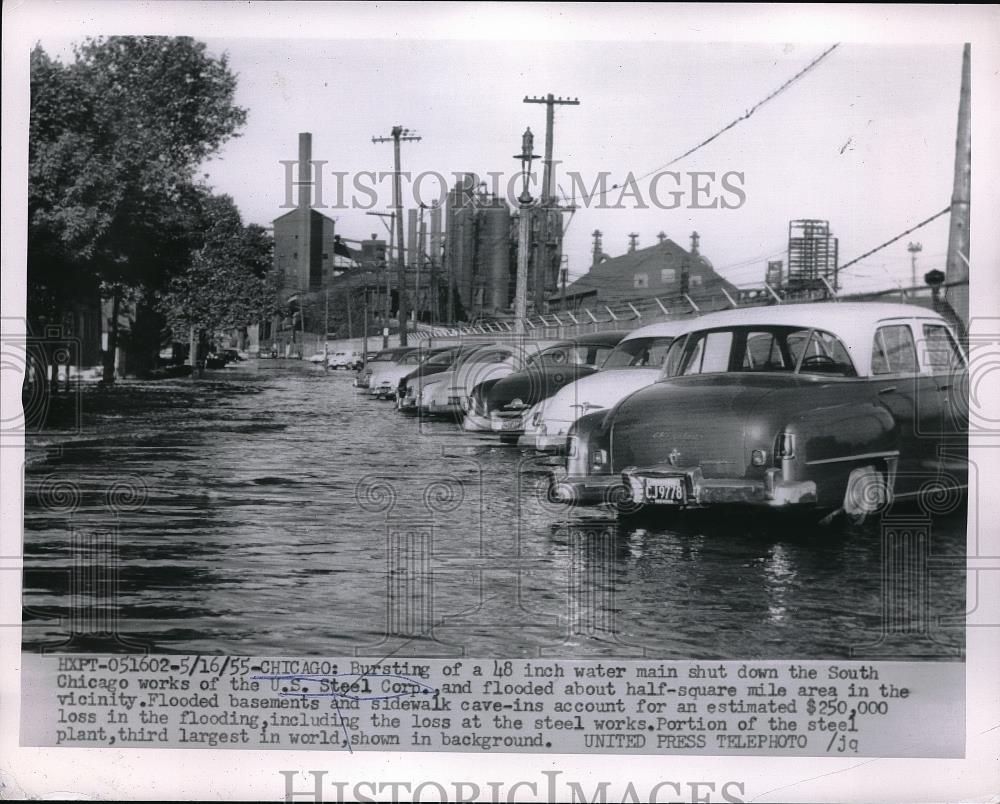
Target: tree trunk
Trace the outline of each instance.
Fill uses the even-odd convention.
[[[104,355],[102,381],[110,386],[115,380],[116,357],[118,342],[118,331],[120,304],[120,290],[115,288],[112,299],[112,309],[110,327],[108,334],[108,347]]]
[[[191,365],[191,378],[195,379],[200,376],[199,371],[198,355],[199,349],[199,340],[197,331],[195,326],[191,326],[190,331],[190,336],[189,357]]]

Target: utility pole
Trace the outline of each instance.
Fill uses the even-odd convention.
[[[546,104],[546,132],[540,207],[541,211],[539,239],[539,256],[536,260],[534,293],[537,311],[541,311],[543,305],[553,261],[549,251],[550,210],[555,206],[553,156],[554,122],[554,109],[556,105],[580,105],[578,98],[569,98],[555,97],[551,92],[544,96],[531,97],[525,96],[523,103]]]
[[[328,370],[328,346],[329,324],[329,289],[325,289],[325,294],[324,336],[323,357],[324,372]],[[348,302],[348,315],[350,312],[350,305]]]
[[[362,364],[367,365],[368,345],[368,331],[369,327],[368,318],[368,277],[367,272],[364,277],[363,300],[363,331],[362,354]]]
[[[514,313],[516,334],[523,337],[525,330],[525,323],[527,308],[527,290],[529,250],[530,246],[531,210],[532,198],[528,189],[532,161],[538,157],[533,152],[533,135],[529,126],[522,136],[522,152],[513,157],[521,162],[523,189],[518,199],[519,205],[519,229]]]
[[[351,305],[351,289],[349,285],[346,293],[347,311],[346,309],[348,326],[348,339],[353,340],[353,325]]]
[[[963,55],[953,183],[945,280],[949,286],[946,291],[951,305],[967,329],[969,325],[969,286],[970,230],[971,150],[971,118],[970,114],[971,84],[970,44],[966,43],[963,49]]]
[[[388,324],[391,312],[391,275],[389,269],[388,261],[392,256],[395,229],[394,225],[395,213],[367,212],[366,214],[372,216],[379,217],[387,228],[389,232],[389,242],[387,255],[384,267],[386,283],[385,288],[383,334],[383,349],[388,349]],[[385,223],[386,218],[390,218],[390,224]],[[378,288],[378,284],[376,280],[376,288]]]
[[[401,126],[397,125],[392,128],[390,137],[372,137],[372,143],[394,142],[394,203],[396,236],[398,253],[397,258],[398,280],[398,307],[397,312],[399,323],[399,339],[400,346],[407,346],[407,328],[406,317],[407,313],[402,209],[400,142],[420,141],[421,137],[410,134],[409,130]]]
[[[911,288],[917,288],[917,265],[916,267],[917,254],[922,251],[922,244],[918,242],[917,243],[911,242],[907,245],[907,249],[911,256]]]
[[[419,218],[416,250],[416,254],[414,258],[415,269],[415,300],[414,307],[416,324],[420,323],[421,298],[420,291],[421,268],[425,258],[427,232],[424,217],[425,206],[421,203],[419,209]]]

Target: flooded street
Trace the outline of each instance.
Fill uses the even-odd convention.
[[[599,509],[567,509],[546,501],[543,459],[490,437],[464,433],[452,422],[425,422],[395,413],[392,403],[373,401],[352,387],[352,375],[293,361],[261,360],[212,373],[202,382],[129,383],[105,395],[85,390],[79,431],[51,431],[27,444],[25,516],[24,649],[138,650],[269,655],[646,656],[671,659],[792,658],[959,658],[964,654],[964,506],[932,516],[915,509],[894,512],[879,524],[821,526],[772,518],[697,516],[625,524]]]

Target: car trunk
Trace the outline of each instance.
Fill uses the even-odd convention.
[[[746,449],[746,427],[753,426],[750,417],[753,411],[774,388],[758,382],[746,382],[732,375],[710,375],[702,377],[686,377],[653,385],[636,393],[622,404],[615,415],[611,435],[611,461],[615,472],[629,466],[672,465],[680,468],[700,466],[705,478],[745,478],[750,461]]]

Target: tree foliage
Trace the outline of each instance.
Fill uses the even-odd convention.
[[[260,226],[243,224],[239,212],[230,196],[212,196],[206,194],[201,201],[199,230],[204,238],[185,270],[172,278],[161,298],[160,307],[174,331],[185,331],[191,327],[206,331],[245,327],[262,318],[278,312],[277,305],[279,295],[278,278],[272,269],[273,242],[269,234]]]
[[[244,123],[247,112],[234,104],[236,80],[225,58],[208,55],[205,45],[187,37],[118,37],[89,39],[75,49],[73,60],[64,64],[49,57],[39,45],[31,53],[31,113],[29,135],[29,312],[40,313],[77,297],[81,289],[156,290],[164,286],[171,275],[185,269],[202,238],[198,228],[203,191],[193,184],[194,170]]]

